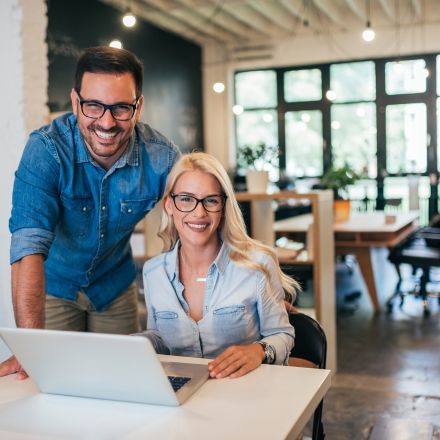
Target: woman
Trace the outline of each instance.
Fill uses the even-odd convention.
[[[146,262],[143,271],[145,296],[148,312],[147,334],[158,352],[197,357],[215,357],[208,365],[211,378],[239,377],[258,367],[262,362],[285,364],[294,343],[294,329],[289,323],[284,304],[284,289],[294,297],[297,284],[281,272],[273,249],[253,240],[246,234],[244,222],[230,181],[222,165],[213,157],[204,153],[193,153],[181,157],[169,174],[163,200],[163,213],[159,236],[163,239],[165,252]]]

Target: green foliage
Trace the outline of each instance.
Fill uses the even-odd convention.
[[[351,169],[349,165],[346,162],[342,167],[338,168],[333,167],[333,166],[329,168],[323,177],[321,181],[321,185],[326,188],[331,189],[340,197],[347,194],[347,186],[355,183],[362,177]]]
[[[261,143],[255,146],[251,145],[245,145],[239,148],[237,152],[238,154],[238,167],[245,169],[252,168],[256,170],[263,170],[266,163],[267,164],[272,165],[276,165],[276,160],[279,154],[278,147],[276,146],[269,146],[264,143]]]

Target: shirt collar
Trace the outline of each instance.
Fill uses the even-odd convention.
[[[180,239],[176,243],[176,244],[172,250],[168,254],[166,260],[165,268],[168,278],[172,283],[176,278],[179,279],[179,255]],[[218,254],[212,264],[216,267],[219,272],[223,275],[226,269],[227,265],[229,261],[229,246],[224,242],[222,242],[222,245]]]

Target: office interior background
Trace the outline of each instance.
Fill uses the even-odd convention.
[[[348,192],[357,210],[394,209],[391,200],[399,200],[399,209],[404,211],[415,207],[420,210],[420,224],[425,224],[438,212],[440,156],[440,6],[437,0],[74,0],[3,0],[0,4],[0,47],[3,58],[1,93],[5,105],[0,107],[0,134],[3,140],[3,156],[0,162],[1,201],[0,210],[0,325],[12,325],[13,319],[10,291],[8,218],[10,213],[13,176],[29,132],[48,121],[50,115],[69,110],[69,97],[76,57],[84,47],[106,44],[115,39],[142,59],[145,66],[144,89],[145,101],[142,119],[172,139],[186,152],[198,147],[216,156],[231,172],[237,168],[237,147],[262,143],[280,148],[279,161],[270,170],[272,182],[286,181],[298,188],[310,188],[332,166],[348,165],[363,177]],[[134,28],[123,27],[121,17],[128,7],[138,19]],[[367,43],[361,36],[366,28],[375,31],[375,38]],[[0,356],[7,356],[7,349],[1,344]]]

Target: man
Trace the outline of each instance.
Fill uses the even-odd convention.
[[[138,331],[137,291],[135,283],[135,268],[129,242],[134,227],[149,211],[162,196],[167,176],[178,154],[177,148],[161,134],[139,121],[143,100],[142,91],[143,65],[133,54],[125,50],[106,47],[94,47],[86,50],[78,62],[71,97],[73,112],[62,116],[31,134],[17,171],[14,185],[12,214],[10,219],[11,243],[12,290],[15,319],[18,327],[38,328],[130,334]],[[19,378],[25,378],[26,374],[13,356],[0,365],[0,376],[19,371]]]

